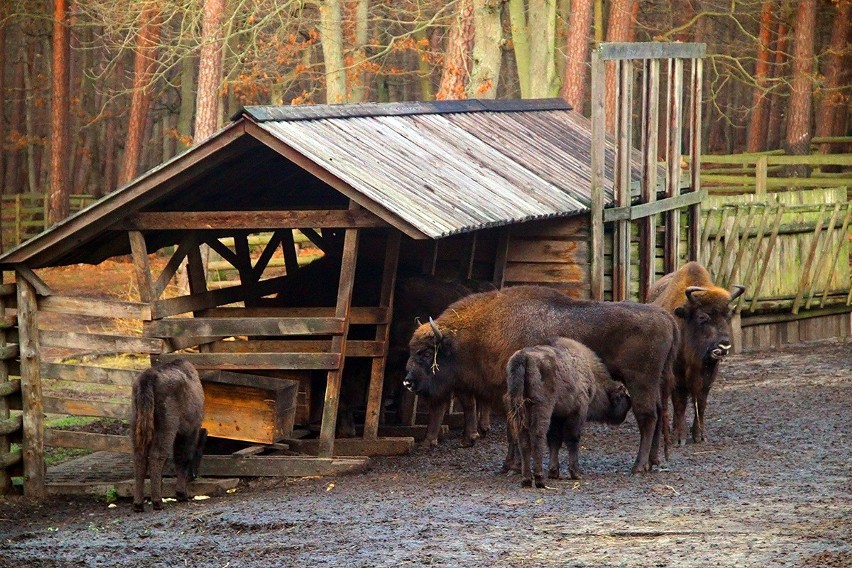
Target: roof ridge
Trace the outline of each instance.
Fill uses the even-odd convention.
[[[571,110],[572,106],[560,98],[546,98],[542,99],[477,99],[380,103],[357,103],[322,105],[251,105],[244,107],[231,118],[235,121],[243,117],[247,117],[257,122],[313,120],[323,119],[390,116],[402,116],[424,114],[442,114],[480,112],[528,112],[558,110]]]

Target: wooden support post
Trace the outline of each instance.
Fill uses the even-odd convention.
[[[387,319],[385,323],[377,325],[375,339],[383,344],[383,353],[381,357],[377,357],[372,360],[370,381],[363,435],[364,439],[373,440],[377,439],[379,422],[381,411],[384,377],[387,359],[390,324],[393,315],[392,310],[401,237],[401,232],[395,229],[389,229],[386,247],[380,303],[380,308],[387,308]]]
[[[616,147],[616,164],[614,180],[616,207],[627,207],[631,206],[631,189],[630,184],[632,143],[631,139],[632,129],[632,88],[633,82],[632,63],[629,59],[616,62],[620,77],[617,96]],[[631,225],[628,219],[615,221],[613,275],[613,284],[612,297],[613,301],[621,301],[630,299],[630,237]]]
[[[658,177],[657,143],[659,126],[659,59],[645,60],[643,92],[643,123],[641,151],[642,155],[642,174],[641,199],[642,203],[651,203],[656,201]],[[656,215],[649,215],[640,220],[639,277],[639,301],[645,301],[655,278],[656,242]]]
[[[505,279],[505,274],[507,262],[511,231],[510,226],[506,226],[500,229],[495,257],[493,277],[492,282],[497,289],[502,289]]]
[[[335,317],[343,319],[344,325],[343,334],[333,336],[331,349],[332,353],[345,353],[346,338],[348,331],[350,306],[356,266],[359,236],[359,229],[346,229],[345,233]],[[324,403],[319,446],[319,456],[329,458],[333,457],[337,414],[340,394],[341,380],[344,367],[345,357],[341,357],[339,368],[328,372],[327,384]],[[350,209],[359,207],[352,202]]]
[[[603,223],[605,134],[606,123],[605,108],[605,63],[598,48],[591,52],[591,167],[591,187],[590,228],[591,232],[590,287],[590,297],[594,300],[603,300],[604,284],[604,228]]]
[[[680,194],[681,166],[682,114],[683,68],[683,59],[674,59],[669,62],[668,98],[667,153],[667,197],[674,197]],[[680,226],[679,209],[666,212],[664,271],[668,273],[674,271],[678,268],[679,260]]]
[[[295,242],[292,230],[285,230],[282,234],[282,240],[281,244],[285,263],[286,275],[290,276],[294,274],[298,271],[298,257],[295,246]]]
[[[11,493],[12,488],[11,477],[5,468],[0,468],[0,495]],[[7,386],[9,378],[8,365],[7,360],[0,360],[0,388]],[[10,418],[10,412],[8,400],[5,396],[0,396],[0,423]],[[4,456],[10,452],[11,446],[9,439],[6,435],[0,435],[0,456]],[[6,315],[6,300],[4,296],[0,295],[0,322],[3,321]],[[6,346],[6,333],[4,327],[0,327],[0,351]],[[0,287],[2,287],[4,277],[4,273],[0,270]]]
[[[755,174],[755,195],[760,196],[765,196],[767,192],[768,164],[768,157],[764,155],[758,157],[756,161]]]
[[[473,272],[474,262],[478,240],[478,232],[475,231],[470,234],[470,238],[466,244],[461,260],[459,275],[459,279],[471,279]]]
[[[434,275],[437,268],[437,264],[439,245],[440,241],[434,240],[430,241],[427,253],[424,257],[422,271],[425,274]]]
[[[147,249],[143,234],[139,231],[129,231],[128,234],[130,242],[135,273],[141,302],[145,303],[149,303],[156,299],[154,289]]]
[[[23,415],[23,439],[22,443],[24,470],[24,495],[42,499],[45,495],[44,426],[43,418],[44,414],[40,373],[41,351],[39,343],[37,301],[35,288],[23,277],[17,277],[17,310],[18,314],[21,370],[21,384]]]
[[[690,149],[689,147],[691,169],[690,174],[690,186],[692,192],[700,192],[701,142],[702,107],[703,59],[694,57],[691,61],[692,65],[690,108]],[[688,260],[699,261],[701,240],[700,236],[701,204],[697,203],[689,207],[688,220],[689,225],[688,242]]]

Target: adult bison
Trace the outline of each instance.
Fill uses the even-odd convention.
[[[719,361],[731,350],[731,324],[732,310],[731,303],[745,291],[744,286],[735,286],[729,291],[714,284],[707,269],[695,261],[686,264],[678,270],[664,276],[650,290],[647,301],[664,309],[676,316],[681,330],[681,341],[674,368],[674,382],[671,394],[673,409],[673,430],[679,445],[685,444],[685,416],[688,399],[692,398],[695,414],[692,430],[692,438],[694,442],[706,441],[705,412],[708,394],[717,374]]]
[[[465,392],[488,401],[496,408],[506,391],[505,369],[510,356],[519,349],[541,344],[553,336],[561,336],[581,342],[594,351],[603,361],[613,378],[624,383],[629,391],[640,432],[640,446],[632,472],[650,471],[651,465],[658,463],[657,454],[662,424],[658,419],[678,340],[678,327],[671,315],[659,307],[627,302],[616,303],[574,300],[556,290],[538,286],[518,286],[501,290],[471,295],[452,304],[436,319],[417,328],[410,342],[405,386],[417,393],[432,397],[446,396],[449,391]],[[429,415],[430,426],[442,423],[443,411],[439,409]],[[472,428],[476,418],[466,416],[466,428]],[[513,453],[514,445],[510,438],[509,450]]]

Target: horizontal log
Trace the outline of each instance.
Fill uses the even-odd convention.
[[[541,283],[548,282],[564,283],[586,281],[586,273],[583,266],[575,264],[563,263],[508,263],[506,267],[504,281],[509,282]]]
[[[4,419],[0,419],[0,436],[5,436],[14,432],[16,432],[22,429],[23,421],[23,415],[17,415],[19,416]]]
[[[315,353],[328,353],[331,349],[331,340],[253,340],[245,341],[240,340],[236,341],[218,341],[210,345],[213,353],[239,353],[264,352],[269,353],[282,352]],[[363,340],[347,340],[346,345],[346,356],[353,357],[380,357],[384,355],[384,342]]]
[[[741,319],[741,327],[748,327],[775,323],[788,322],[847,313],[852,312],[852,306],[844,305],[839,305],[826,308],[804,311],[797,314],[787,313],[764,314],[751,316],[744,314]]]
[[[132,319],[148,321],[152,318],[150,305],[144,303],[62,296],[39,297],[38,308],[45,311],[69,314],[125,319]]]
[[[127,228],[133,230],[209,230],[238,229],[259,230],[311,228],[376,228],[389,227],[388,223],[365,209],[352,210],[277,211],[233,211],[211,212],[148,212],[138,213],[129,219]]]
[[[330,476],[354,473],[362,473],[366,471],[370,462],[368,457],[352,458],[334,458],[330,459],[305,456],[263,456],[240,458],[235,458],[231,456],[205,455],[202,460],[199,473],[204,476],[247,477],[287,477]]]
[[[286,318],[330,318],[335,316],[336,307],[252,307],[246,308],[228,307],[205,309],[201,314],[205,318],[211,317],[220,318],[250,318],[263,317]],[[380,307],[350,307],[349,324],[381,324],[388,323],[388,309]]]
[[[702,43],[641,42],[606,42],[599,45],[598,49],[602,59],[606,61],[631,59],[670,59],[679,58],[683,59],[704,58],[706,51],[706,44]]]
[[[839,144],[847,143],[848,144],[852,144],[852,136],[818,136],[810,139],[811,144],[830,144],[834,143]]]
[[[0,317],[0,331],[13,328],[17,326],[17,316],[8,314]]]
[[[22,451],[19,449],[14,451],[6,453],[0,454],[0,469],[7,469],[18,464],[22,461]]]
[[[792,187],[797,188],[825,188],[852,187],[852,177],[848,178],[798,178],[772,177],[766,179],[766,185],[767,189],[772,189]],[[754,185],[756,182],[756,178],[752,176],[740,176],[720,174],[701,174],[701,181],[702,185],[708,184],[743,185]],[[706,188],[712,191],[712,187]]]
[[[380,456],[403,455],[410,453],[414,443],[414,437],[397,437],[393,438],[378,438],[374,440],[355,438],[339,438],[334,440],[334,456]],[[286,439],[286,443],[294,450],[298,452],[317,455],[319,448],[319,440]]]
[[[277,292],[286,276],[280,276],[259,281],[258,283],[242,284],[196,294],[157,301],[152,304],[153,315],[155,319],[217,307],[243,301],[247,298],[262,297]]]
[[[707,196],[706,190],[699,190],[701,191],[688,193],[673,197],[661,199],[653,202],[635,205],[627,207],[612,208],[604,210],[604,222],[609,222],[621,220],[635,220],[672,210],[678,209],[701,203]]]
[[[16,287],[14,283],[6,283],[4,284],[0,284],[0,296],[14,296],[16,293]]]
[[[57,363],[41,363],[41,370],[43,378],[70,381],[76,382],[118,386],[131,386],[135,378],[142,370],[97,367],[84,365]]]
[[[131,406],[130,403],[118,403],[72,399],[50,396],[43,396],[43,408],[46,413],[64,414],[75,416],[84,416],[110,418],[127,419],[130,417]]]
[[[344,323],[342,318],[282,318],[270,317],[238,318],[203,318],[178,318],[156,321],[144,324],[144,334],[148,337],[167,338],[185,336],[199,337],[234,336],[250,335],[255,336],[318,335],[338,335],[344,332]]]
[[[9,381],[0,382],[0,397],[6,397],[15,393],[20,393],[20,380],[11,380]]]
[[[74,448],[82,448],[94,451],[105,451],[119,453],[133,453],[131,438],[126,436],[70,431],[46,429],[44,433],[44,445],[53,447]]]
[[[17,358],[19,355],[19,344],[8,344],[0,346],[0,361],[3,361]]]
[[[81,333],[60,331],[44,330],[39,333],[40,341],[42,346],[67,348],[85,351],[119,353],[138,353],[157,354],[163,352],[165,346],[162,340],[158,338],[144,337],[118,336],[114,335]]]
[[[298,370],[302,369],[323,370],[330,370],[340,368],[340,355],[335,353],[183,353],[179,354],[165,354],[157,356],[156,360],[162,362],[171,361],[178,358],[186,359],[199,369],[245,370],[249,369],[266,370]]]

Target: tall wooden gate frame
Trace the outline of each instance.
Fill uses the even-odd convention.
[[[604,223],[614,223],[612,281],[612,301],[622,301],[630,298],[630,222],[639,220],[639,300],[644,301],[655,278],[656,215],[664,212],[664,273],[677,269],[679,257],[680,222],[678,213],[681,208],[688,207],[687,259],[698,260],[700,250],[700,203],[707,195],[700,187],[702,60],[706,51],[706,44],[684,43],[602,43],[591,53],[591,109],[592,131],[591,166],[591,298],[604,300]],[[616,150],[613,186],[616,207],[604,210],[604,173],[606,129],[605,86],[608,61],[615,69],[616,101],[613,132]],[[634,203],[631,196],[630,158],[633,147],[633,91],[635,80],[635,62],[641,62],[642,75],[639,143],[642,165],[642,176],[638,201]],[[665,62],[667,73],[665,100],[665,197],[657,201],[658,173],[658,140],[660,113],[660,63]],[[691,72],[689,89],[688,152],[692,166],[689,181],[690,192],[681,194],[681,161],[683,142],[684,62],[689,61]]]

